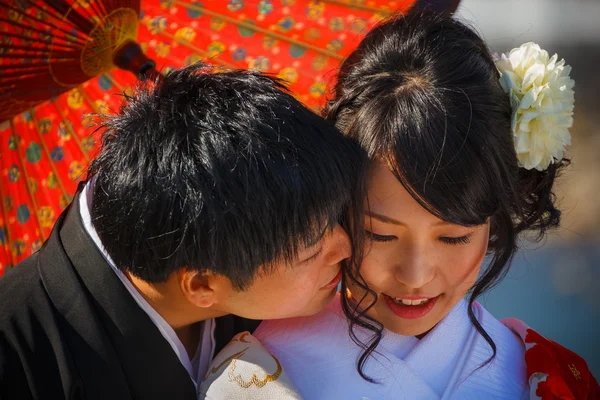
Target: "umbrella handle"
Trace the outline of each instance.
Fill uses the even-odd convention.
[[[143,80],[149,79],[153,81],[162,76],[156,69],[156,63],[145,55],[138,43],[130,40],[127,41],[116,50],[113,56],[113,63],[118,67],[133,73],[135,75],[140,79]]]

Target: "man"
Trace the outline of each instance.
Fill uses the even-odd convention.
[[[245,71],[212,73],[204,66],[197,65],[170,73],[160,82],[129,97],[119,114],[106,120],[102,150],[91,166],[87,183],[82,183],[72,203],[61,215],[44,247],[0,279],[0,399],[193,399],[212,358],[237,332],[255,329],[259,320],[314,314],[331,300],[341,276],[340,263],[351,255],[350,240],[338,223],[349,209],[362,210],[356,185],[363,177],[365,158],[358,146],[341,136],[331,125],[302,106],[275,79]]]

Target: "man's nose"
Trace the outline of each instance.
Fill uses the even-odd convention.
[[[340,262],[345,259],[350,258],[352,254],[352,249],[350,239],[348,235],[344,229],[338,224],[333,228],[331,233],[330,242],[330,246],[328,246],[328,252],[325,259],[325,265],[331,265],[336,264]]]

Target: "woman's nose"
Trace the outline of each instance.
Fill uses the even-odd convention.
[[[403,253],[398,259],[402,261],[396,266],[394,273],[396,280],[403,284],[406,288],[413,289],[418,289],[425,286],[434,279],[435,273],[435,262],[431,258],[426,249],[405,247],[403,249]]]

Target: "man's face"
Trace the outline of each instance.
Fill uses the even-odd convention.
[[[338,225],[332,230],[328,230],[317,243],[300,251],[296,261],[291,265],[283,263],[275,266],[272,273],[258,275],[250,286],[246,290],[237,291],[233,288],[229,279],[222,277],[218,277],[210,284],[215,292],[216,300],[212,308],[225,314],[232,314],[251,319],[277,319],[311,315],[319,312],[330,302],[334,295],[341,278],[341,261],[351,256],[351,248],[350,241],[345,231]]]

